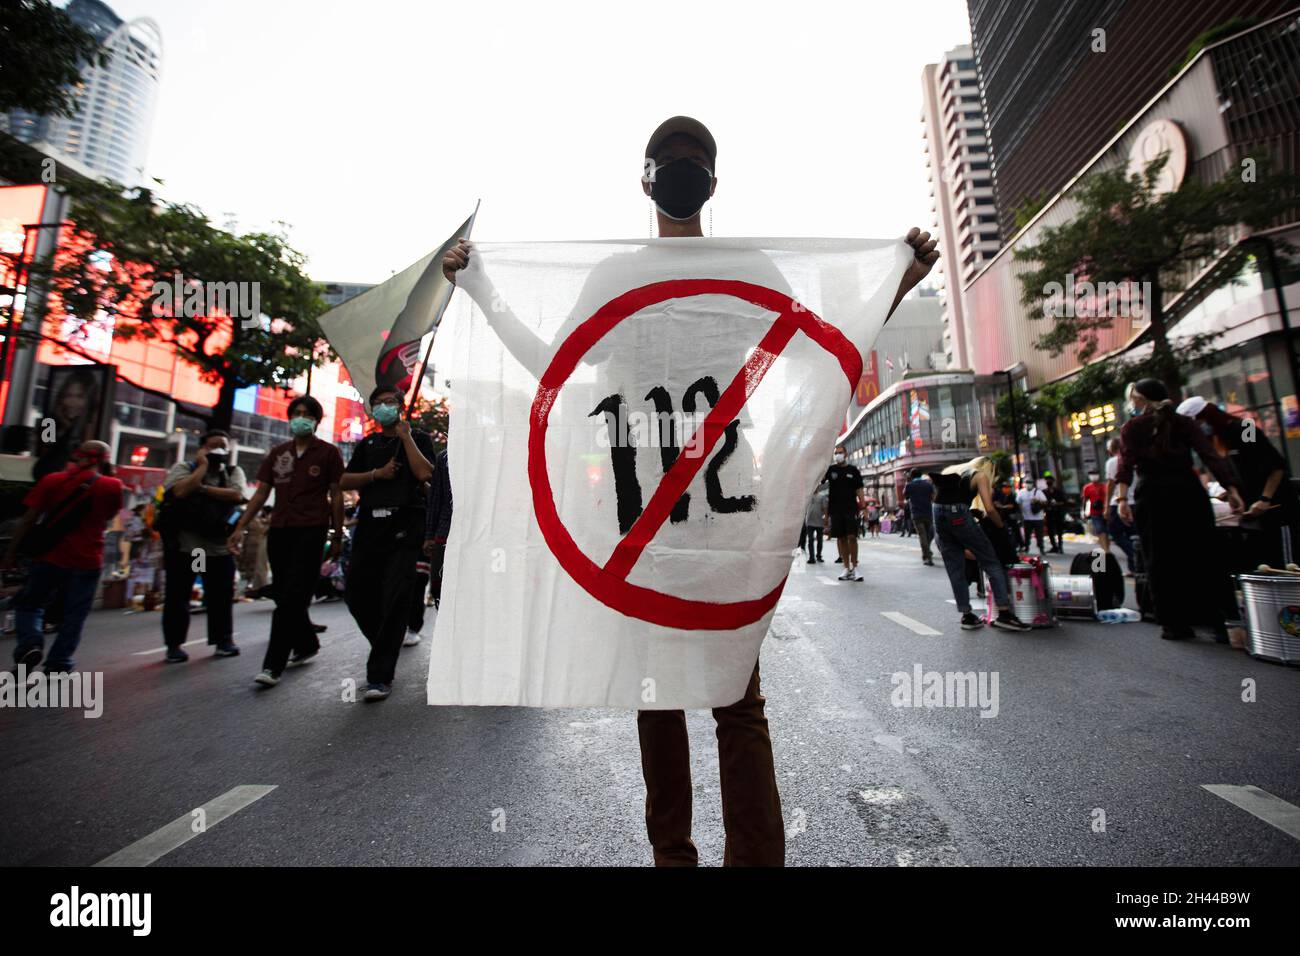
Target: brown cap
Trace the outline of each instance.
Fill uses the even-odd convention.
[[[716,143],[712,135],[704,124],[693,118],[681,115],[672,117],[660,124],[650,137],[645,150],[645,158],[652,158],[666,139],[676,134],[684,134],[696,140],[703,146],[711,161],[716,162]]]

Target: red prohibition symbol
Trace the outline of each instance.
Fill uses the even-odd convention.
[[[861,357],[856,347],[836,329],[783,293],[738,280],[686,279],[657,282],[633,289],[609,301],[581,324],[563,341],[540,381],[530,415],[528,447],[528,473],[536,519],[546,543],[566,572],[595,599],[624,615],[665,627],[686,630],[733,630],[759,620],[777,603],[787,578],[762,597],[726,603],[687,599],[630,583],[627,579],[643,551],[668,518],[673,507],[768,371],[797,333],[801,332],[836,358],[852,390],[861,376]],[[692,446],[701,449],[698,455],[678,456],[632,527],[626,533],[603,568],[580,550],[557,513],[549,477],[545,444],[550,412],[561,390],[583,358],[600,339],[628,317],[658,302],[704,295],[724,295],[750,302],[779,316],[706,417]]]

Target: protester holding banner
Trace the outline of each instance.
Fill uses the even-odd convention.
[[[197,576],[201,573],[207,614],[207,637],[216,657],[236,657],[240,650],[233,640],[233,612],[235,561],[228,546],[232,513],[248,496],[243,469],[228,464],[229,437],[226,431],[213,429],[201,437],[200,446],[193,460],[176,463],[164,478],[163,527],[165,590],[162,624],[167,663],[184,663],[189,657],[182,645],[186,642],[190,620],[191,593]]]
[[[574,557],[567,531],[554,524],[543,433],[529,442],[528,472],[547,494],[533,498],[551,555],[597,602],[551,607],[549,614],[608,620],[610,631],[583,653],[582,666],[563,672],[566,694],[526,673],[493,681],[484,697],[517,702],[611,695],[623,706],[640,660],[660,661],[673,700],[707,700],[717,722],[726,865],[781,865],[784,860],[784,829],[756,657],[779,587],[762,600],[732,604],[682,599],[643,587],[630,589],[624,577],[646,541],[634,531],[643,516],[673,538],[654,570],[666,581],[691,570],[697,557],[736,576],[768,576],[768,554],[700,548],[700,505],[708,506],[704,518],[741,526],[756,519],[755,463],[789,462],[789,472],[772,478],[773,557],[779,553],[788,574],[789,548],[816,477],[811,453],[789,457],[785,417],[763,452],[749,448],[743,433],[748,410],[742,398],[763,379],[765,358],[777,359],[790,330],[802,328],[819,348],[840,335],[825,324],[803,323],[782,272],[758,243],[713,247],[702,243],[701,210],[715,189],[716,143],[702,123],[678,116],[659,126],[647,143],[642,188],[654,203],[660,241],[608,255],[592,267],[564,322],[539,336],[538,326],[522,321],[471,262],[472,246],[460,242],[442,259],[448,280],[468,267],[464,285],[503,347],[542,387],[533,414],[534,432],[556,412],[550,401],[577,361],[597,368],[594,412],[578,386],[560,416],[603,417],[612,440],[632,401],[653,400],[660,415],[680,389],[684,411],[694,414],[696,392],[708,400],[714,425],[703,425],[704,454],[682,455],[673,441],[658,443],[665,479],[647,506],[642,499],[633,443],[608,441],[610,485],[577,470],[589,499],[584,531],[621,535],[604,569]],[[648,830],[656,865],[695,865],[698,855],[691,837],[692,789],[685,714],[649,696],[654,680],[634,679],[644,708],[638,711]],[[906,250],[894,245],[853,251],[864,281],[835,299],[836,309],[860,340],[835,353],[850,388],[860,375],[862,351],[906,292],[928,273],[938,256],[928,234],[912,229]],[[478,653],[459,662],[442,634],[457,625],[445,604],[474,615],[453,587],[441,612],[430,671],[430,700],[440,699],[480,667]],[[670,298],[682,306],[654,324],[652,337],[638,339],[632,324],[598,336],[590,331],[620,321],[616,309],[635,296],[643,311]],[[816,430],[818,446],[844,414],[840,393],[809,387],[799,420]],[[755,661],[743,692],[720,707],[720,692],[700,693],[714,679],[738,688],[742,661]],[[518,635],[478,631],[478,647],[518,654]],[[690,300],[718,287],[749,304],[697,309]],[[588,636],[567,630],[544,637],[559,661]],[[702,642],[693,632],[716,617],[730,634]],[[648,643],[643,628],[628,630],[626,620],[664,621]],[[544,563],[536,573],[542,590],[563,586]],[[753,353],[751,335],[770,329],[767,340]],[[803,376],[791,387],[805,386],[809,365],[789,365]],[[770,310],[766,320],[754,321],[753,303]],[[683,275],[720,275],[727,279],[686,279]],[[785,313],[772,328],[771,311]],[[698,478],[697,491],[681,492]]]
[[[431,435],[413,428],[403,419],[402,394],[394,387],[379,385],[369,395],[370,412],[380,429],[357,444],[341,482],[343,490],[359,489],[358,520],[353,535],[345,594],[347,606],[370,644],[364,701],[380,701],[390,696],[399,652],[408,629],[411,593],[425,535],[426,497],[422,487],[435,472],[429,460],[435,457]]]
[[[321,564],[341,552],[343,532],[343,499],[340,484],[344,468],[339,449],[314,435],[324,413],[318,401],[310,396],[293,398],[287,410],[292,439],[273,447],[264,459],[257,476],[259,486],[230,537],[228,546],[235,555],[241,551],[245,531],[273,491],[276,497],[266,541],[276,607],[272,617],[271,632],[262,670],[253,680],[264,687],[276,686],[287,663],[302,664],[316,655],[321,645],[307,612],[320,575]],[[325,550],[328,533],[330,550]]]

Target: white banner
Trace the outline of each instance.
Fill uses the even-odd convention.
[[[459,280],[438,347],[452,389],[449,457],[454,506],[428,682],[429,703],[666,709],[724,706],[742,697],[788,572],[809,496],[828,465],[848,402],[913,251],[902,241],[678,238],[645,241],[478,244]]]

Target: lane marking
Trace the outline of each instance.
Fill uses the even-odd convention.
[[[166,646],[162,646],[139,652],[133,652],[131,656],[145,656],[157,653],[163,653],[167,650]],[[181,647],[186,647],[198,644],[206,643],[206,638],[198,638],[184,643]]]
[[[1244,810],[1295,839],[1300,840],[1300,808],[1270,793],[1252,785],[1243,786],[1216,784],[1207,784],[1201,786],[1211,793]]]
[[[276,789],[276,785],[240,785],[203,805],[205,827],[196,833],[194,811],[185,814],[150,834],[96,863],[95,867],[144,867],[212,828],[223,820],[250,805]]]
[[[899,612],[880,612],[882,616],[918,634],[929,636],[942,634],[942,632],[934,629]]]

